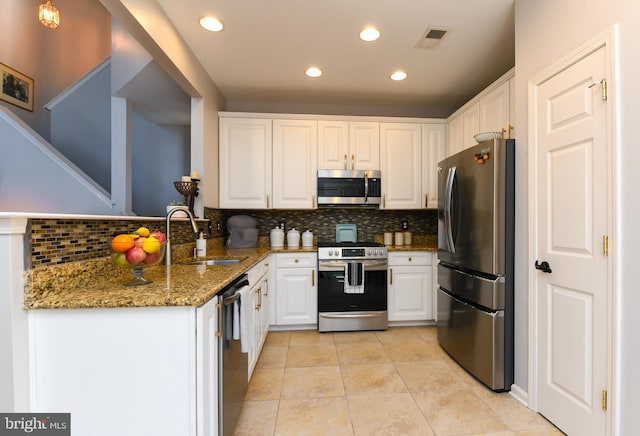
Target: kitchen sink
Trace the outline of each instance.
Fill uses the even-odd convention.
[[[223,259],[208,259],[196,260],[185,262],[185,264],[190,265],[196,265],[215,266],[234,265],[243,261],[247,258],[245,257],[241,258],[237,258],[229,259],[230,258]]]

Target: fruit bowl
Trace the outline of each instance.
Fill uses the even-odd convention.
[[[126,286],[137,286],[150,284],[152,281],[144,278],[144,267],[149,267],[161,263],[164,257],[166,248],[166,238],[164,234],[160,232],[151,232],[147,229],[142,227],[135,232],[116,235],[111,241],[111,261],[115,266],[123,268],[131,269],[133,277],[130,281],[123,284]]]

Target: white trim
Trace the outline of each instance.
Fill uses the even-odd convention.
[[[447,120],[443,118],[424,118],[402,117],[363,116],[330,115],[310,114],[294,114],[272,113],[236,112],[218,111],[218,118],[248,118],[271,119],[289,119],[308,120],[331,121],[360,121],[383,122],[395,123],[438,124],[447,124]]]
[[[620,244],[614,243],[619,240],[620,216],[619,194],[621,186],[619,170],[620,166],[619,157],[620,120],[618,116],[619,104],[617,97],[619,76],[617,42],[618,26],[614,25],[528,80],[528,159],[529,163],[528,172],[529,219],[528,226],[529,244],[528,265],[532,265],[537,257],[537,217],[534,212],[537,208],[535,189],[538,184],[535,178],[535,170],[537,166],[536,153],[538,140],[536,132],[537,119],[536,106],[538,87],[554,76],[598,50],[604,47],[606,62],[609,106],[607,123],[608,139],[607,143],[609,199],[608,212],[608,231],[610,246],[608,261],[608,330],[607,349],[611,351],[607,355],[607,381],[609,402],[606,417],[606,435],[616,434],[619,427],[619,413],[617,405],[619,399],[618,360],[620,322],[619,293],[619,266],[617,260],[620,256]],[[538,360],[537,321],[538,312],[537,301],[537,274],[529,267],[528,272],[529,300],[529,375],[528,379],[529,393],[529,408],[538,411],[537,385],[538,381]]]
[[[510,395],[515,399],[526,407],[528,407],[529,399],[528,392],[523,389],[517,385],[513,384],[514,385],[511,385]]]
[[[110,65],[111,61],[111,57],[108,57],[77,81],[71,85],[42,107],[50,111],[54,108],[54,107],[65,99],[79,88],[86,83],[104,69]]]

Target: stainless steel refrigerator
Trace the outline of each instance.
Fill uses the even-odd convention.
[[[481,143],[447,158],[438,164],[438,254],[440,261],[438,268],[437,323],[439,343],[449,355],[470,373],[490,388],[497,391],[509,390],[513,382],[513,327],[514,219],[515,183],[514,166],[515,140],[497,139]]]

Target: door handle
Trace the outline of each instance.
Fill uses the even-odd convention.
[[[534,265],[536,269],[543,271],[545,273],[552,273],[552,268],[551,270],[549,263],[546,261],[541,262],[543,263],[538,263],[538,261],[536,260]]]

